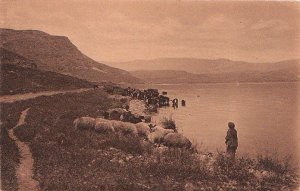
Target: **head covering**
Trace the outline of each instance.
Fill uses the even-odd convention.
[[[236,125],[232,122],[229,122],[228,125],[229,128],[234,128],[235,126]]]

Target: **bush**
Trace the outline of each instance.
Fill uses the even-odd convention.
[[[289,159],[284,160],[280,160],[276,157],[273,157],[269,155],[258,155],[257,158],[257,168],[282,174],[289,172],[292,170],[291,167],[289,160]]]
[[[162,118],[161,122],[164,128],[167,129],[171,129],[175,131],[177,131],[176,124],[175,125],[175,120],[172,119],[172,116],[168,117],[170,118],[164,117]]]
[[[162,180],[169,177],[177,181],[186,180],[197,180],[197,181],[201,180],[208,179],[210,175],[207,166],[196,158],[192,151],[180,148],[167,148],[161,151],[155,151],[149,155],[143,163],[138,169],[146,176],[150,174],[158,179]]]
[[[243,186],[247,185],[255,190],[281,190],[284,186],[292,188],[296,186],[298,178],[295,172],[295,169],[292,169],[291,166],[287,160],[283,161],[278,160],[276,157],[272,157],[269,155],[259,155],[256,159],[246,158],[237,158],[234,163],[229,159],[227,157],[225,153],[219,153],[216,157],[215,167],[216,179],[226,182],[234,180],[239,184]]]

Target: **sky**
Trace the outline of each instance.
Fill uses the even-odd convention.
[[[41,30],[53,35],[66,36],[85,54],[97,61],[117,62],[141,59],[151,59],[163,57],[181,57],[214,59],[223,58],[253,62],[270,62],[300,58],[300,2],[266,1],[186,1],[182,0],[172,1],[123,1],[63,0],[0,0],[0,28]]]

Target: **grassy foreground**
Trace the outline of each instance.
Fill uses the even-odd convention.
[[[106,93],[100,90],[74,94],[59,95],[48,97],[41,97],[31,100],[8,104],[1,104],[2,133],[1,142],[2,153],[1,172],[2,189],[7,190],[16,190],[16,178],[13,170],[18,162],[18,153],[15,145],[7,136],[6,131],[15,125],[22,110],[30,107],[26,120],[26,124],[16,129],[15,133],[20,140],[28,142],[35,161],[34,166],[34,177],[40,184],[41,190],[294,190],[297,186],[295,170],[290,167],[287,163],[283,163],[266,156],[257,157],[256,159],[238,158],[235,165],[231,166],[222,152],[216,156],[203,155],[191,150],[179,149],[157,148],[141,138],[130,135],[124,136],[113,134],[104,135],[89,131],[80,131],[73,128],[73,121],[76,117],[83,116],[97,117],[102,115],[105,110],[123,105],[123,101],[109,99]]]

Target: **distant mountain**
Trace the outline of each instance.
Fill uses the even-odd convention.
[[[138,71],[132,71],[131,74],[136,77],[142,79],[146,82],[151,83],[162,84],[175,83],[173,84],[180,83],[213,83],[236,82],[290,82],[299,80],[295,72],[288,70],[278,70],[267,72],[252,71],[244,72],[218,73],[220,74],[197,74],[189,73],[185,71],[167,70],[142,70]]]
[[[126,71],[108,66],[97,62],[88,57],[79,51],[77,47],[73,44],[70,41],[67,37],[50,35],[41,31],[31,30],[22,30],[0,29],[0,44],[1,50],[8,54],[12,53],[21,57],[35,64],[39,70],[45,70],[73,76],[93,82],[110,81],[118,83],[123,82],[141,82],[140,80],[132,76]],[[8,60],[8,62],[18,65],[22,64],[15,60]],[[16,55],[14,59],[17,59]]]
[[[167,83],[168,79],[182,83],[183,82],[227,82],[238,81],[242,82],[251,81],[255,82],[272,81],[297,81],[300,74],[300,64],[299,60],[292,60],[270,63],[251,63],[240,61],[233,61],[226,59],[208,60],[204,59],[182,58],[160,58],[162,59],[146,60],[140,60],[129,62],[115,63],[111,63],[111,65],[130,71],[136,77],[138,77],[147,81],[153,81]]]
[[[187,72],[199,74],[228,73],[232,72],[253,71],[257,71],[266,72],[274,70],[289,69],[299,70],[299,60],[288,60],[279,62],[265,63],[252,63],[241,61],[234,61],[227,59],[218,59],[214,60],[191,58],[157,58],[159,59],[147,60],[138,60],[127,62],[111,63],[107,63],[112,66],[120,68],[128,71],[145,70],[183,70]]]

